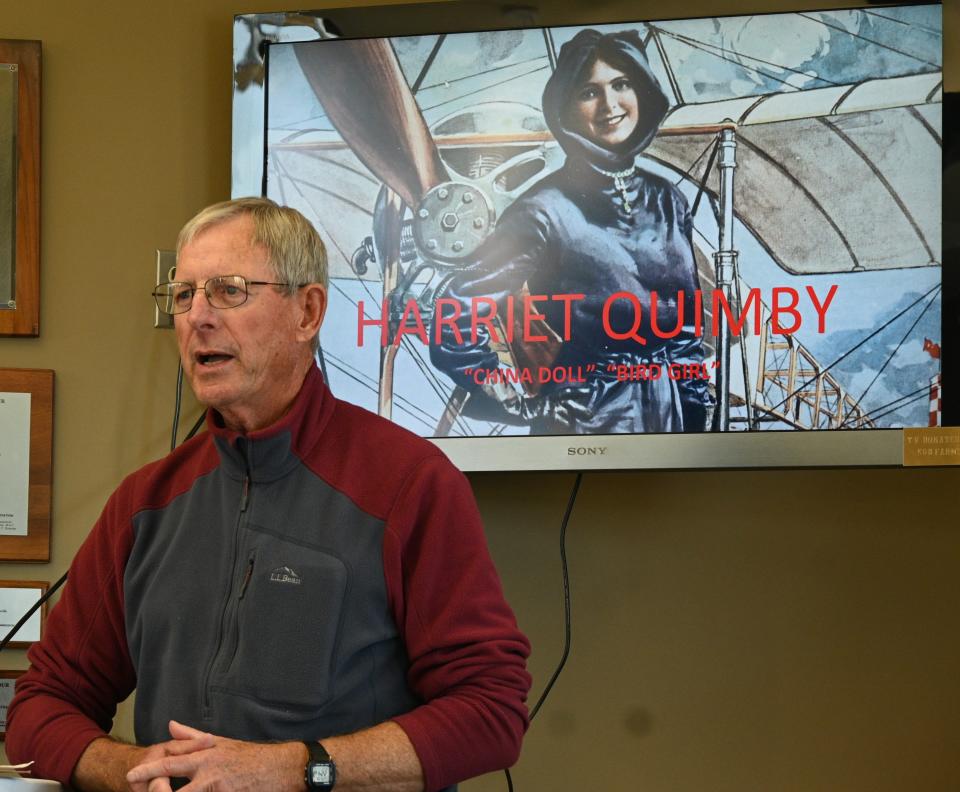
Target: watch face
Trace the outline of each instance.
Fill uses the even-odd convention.
[[[325,763],[313,763],[310,767],[310,773],[311,783],[316,785],[325,784],[330,784],[332,781],[332,774],[330,765]]]

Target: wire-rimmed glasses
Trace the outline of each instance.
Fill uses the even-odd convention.
[[[249,294],[249,286],[259,285],[290,286],[288,283],[257,281],[249,280],[239,275],[223,275],[210,278],[200,287],[187,282],[169,282],[158,284],[152,293],[161,312],[172,315],[184,313],[190,310],[195,293],[200,290],[204,292],[208,302],[213,308],[224,309],[235,308],[247,301]]]

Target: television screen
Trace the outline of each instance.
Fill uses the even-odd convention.
[[[266,50],[265,108],[258,131],[260,192],[310,217],[328,246],[330,269],[329,309],[321,335],[321,365],[334,392],[439,443],[464,469],[900,463],[902,428],[942,424],[942,7],[909,6],[376,38],[274,42]]]

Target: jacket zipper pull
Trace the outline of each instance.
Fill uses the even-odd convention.
[[[248,586],[252,577],[254,566],[254,559],[252,556],[248,562],[247,569],[240,588],[239,598],[241,601],[244,597]]]
[[[241,501],[240,506],[240,512],[242,513],[246,511],[249,498],[250,481],[249,476],[245,476],[243,480]]]

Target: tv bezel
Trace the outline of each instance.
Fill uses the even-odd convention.
[[[904,429],[838,429],[675,434],[537,435],[515,435],[495,437],[428,437],[463,471],[532,471],[555,470],[776,468],[900,466],[904,463]],[[447,17],[437,23],[435,11],[447,3],[339,9],[315,13],[315,17],[341,38],[362,38],[477,31],[521,27],[513,24],[452,25]],[[264,159],[241,161],[234,145],[232,191],[234,197],[263,193]],[[258,117],[249,115],[250,96],[238,104],[234,85],[233,135],[265,134],[265,106]],[[943,336],[956,337],[957,328],[948,326],[948,306],[956,303],[958,278],[948,279],[948,249],[944,244],[942,318]],[[321,39],[319,32],[312,36],[306,27],[298,30],[277,25],[277,41]],[[282,17],[303,19],[303,12],[237,15],[235,26],[242,19],[275,23]],[[538,22],[532,21],[522,27],[585,25],[581,20]],[[351,24],[360,14],[365,21],[373,21],[375,30],[365,27],[352,36]],[[394,29],[377,28],[391,24],[374,21],[377,11],[389,10]],[[797,3],[794,11],[815,9],[817,2]],[[597,18],[589,24],[606,24],[624,21]],[[955,420],[954,411],[944,406],[944,416]],[[788,8],[754,13],[791,13]],[[837,7],[820,4],[821,10],[843,10]],[[946,139],[948,125],[945,118],[943,128]],[[843,8],[866,8],[867,4]],[[402,24],[395,23],[400,13]]]

